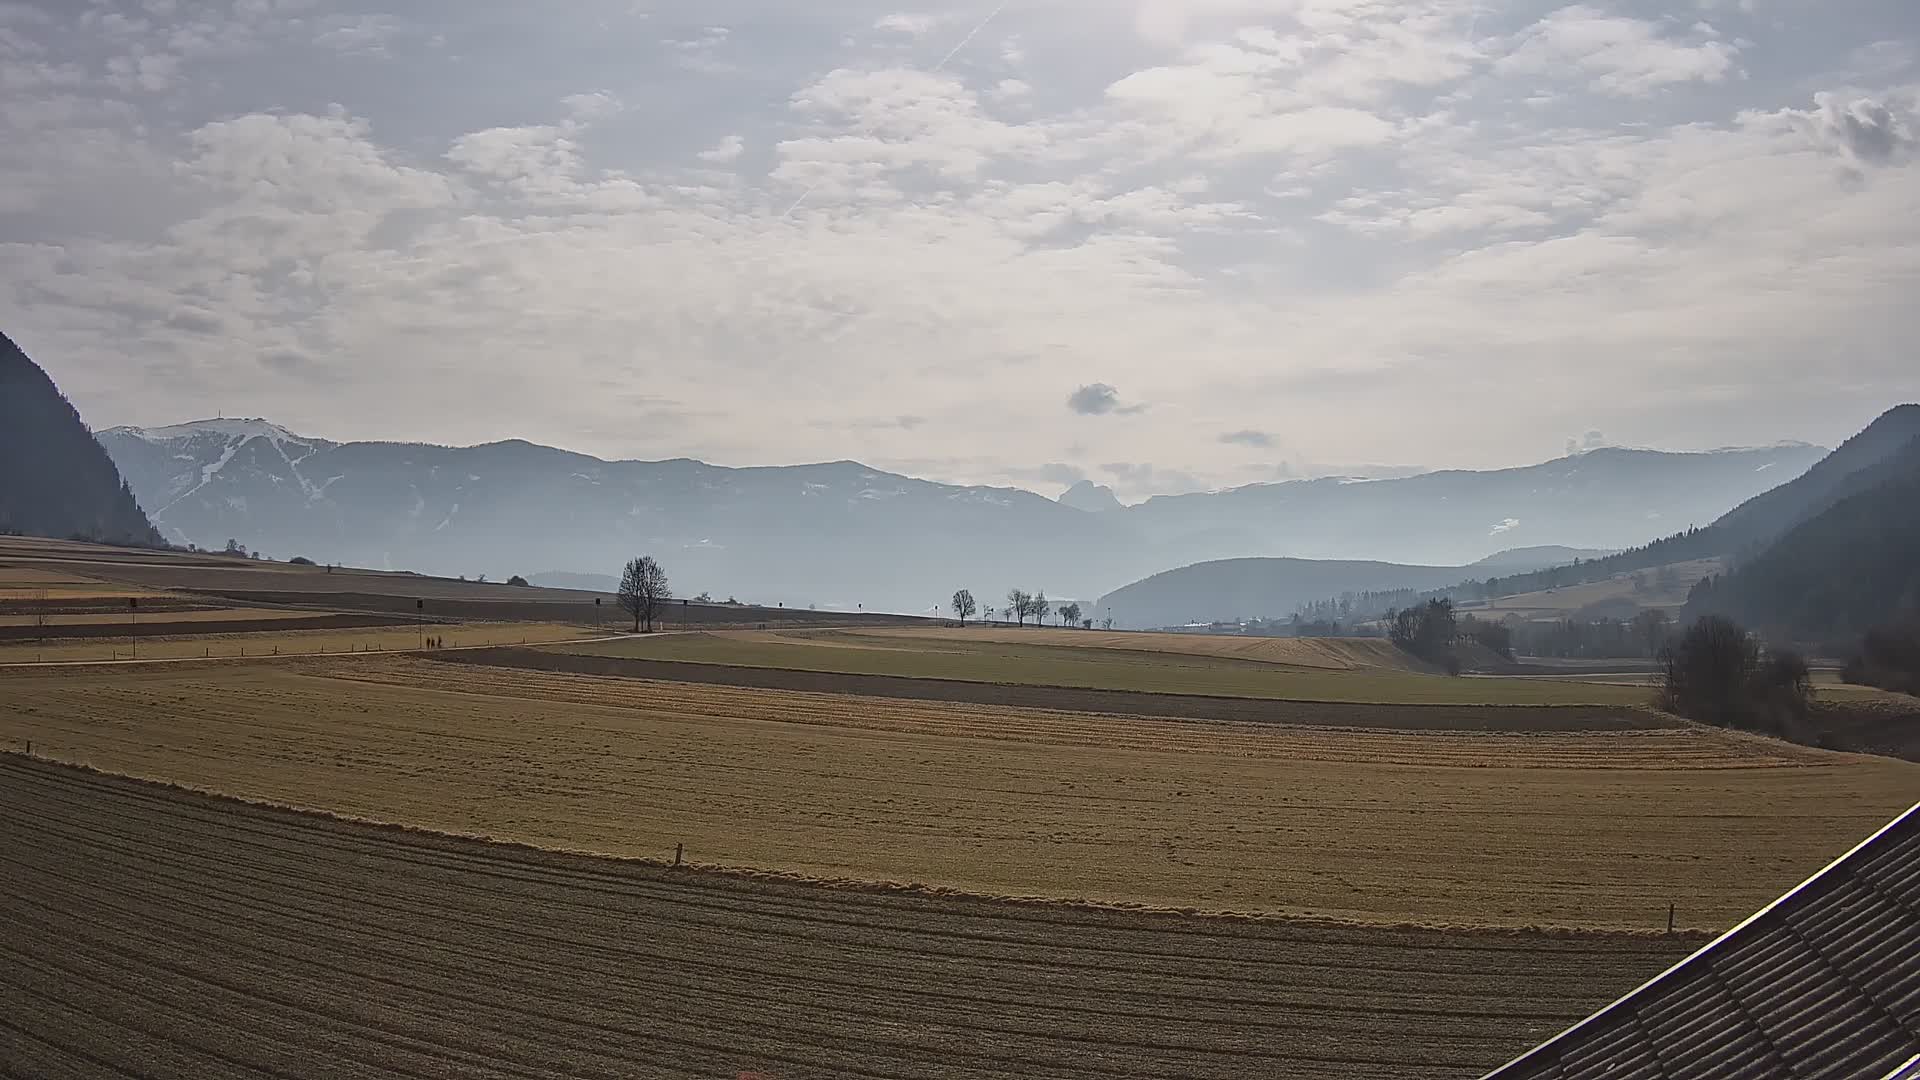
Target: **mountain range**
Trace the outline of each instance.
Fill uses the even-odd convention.
[[[1469,566],[1421,566],[1282,558],[1212,560],[1153,575],[1100,598],[1098,608],[1124,626],[1147,626],[1253,618],[1284,618],[1302,605],[1352,592],[1402,590],[1477,601],[1604,580],[1689,560],[1718,559],[1737,568],[1688,600],[1687,615],[1723,612],[1783,639],[1831,643],[1895,618],[1920,618],[1920,450],[1920,405],[1901,405],[1887,411],[1845,443],[1784,483],[1743,501],[1708,524],[1614,553],[1536,547],[1492,556]]]
[[[74,409],[48,376],[8,338],[0,334],[0,531],[138,545],[157,545],[161,539],[136,502],[135,496]]]
[[[1222,556],[1281,555],[1464,565],[1495,551],[1544,543],[1613,548],[1719,513],[1816,461],[1826,451],[1801,444],[1695,453],[1602,449],[1525,468],[1437,472],[1396,480],[1317,479],[1157,498],[1126,508],[1090,489],[1072,505],[1014,488],[946,485],[846,462],[732,469],[691,460],[609,461],[517,440],[463,448],[401,443],[343,443],[297,434],[264,420],[220,419],[163,427],[110,429],[98,437],[169,541],[218,548],[231,539],[267,554],[445,574],[609,574],[634,553],[654,553],[666,563],[678,588],[765,602],[924,612],[961,586],[993,598],[1015,585],[1084,598],[1165,568]]]

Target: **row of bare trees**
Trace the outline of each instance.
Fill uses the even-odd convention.
[[[977,615],[990,619],[998,618],[1024,626],[1031,619],[1036,626],[1044,625],[1049,618],[1057,616],[1061,626],[1092,629],[1093,619],[1083,618],[1083,610],[1078,601],[1056,606],[1050,604],[1043,591],[1032,595],[1020,589],[1011,589],[1007,596],[1008,606],[997,611],[989,606],[983,611],[971,590],[961,589],[953,594],[950,606],[962,625]]]

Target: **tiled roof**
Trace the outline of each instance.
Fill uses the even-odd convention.
[[[1920,805],[1915,806],[1812,878],[1626,997],[1488,1076],[1487,1080],[1773,1080],[1920,1080],[1920,920]]]

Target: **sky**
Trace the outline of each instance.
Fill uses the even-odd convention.
[[[914,5],[846,0],[321,3],[316,0],[0,0],[0,326],[49,371],[95,427],[260,415],[307,435],[466,444],[518,437],[609,457],[779,464],[849,458],[934,480],[1058,489],[1086,477],[1128,498],[1318,474],[1526,464],[1597,444],[1697,448],[1803,440],[1831,446],[1920,389],[1920,6],[1909,0],[1183,0],[1016,0]]]

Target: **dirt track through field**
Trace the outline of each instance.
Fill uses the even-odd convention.
[[[1850,757],[1701,729],[1535,735],[1314,729],[1080,714],[510,671],[409,659],[0,673],[0,740],[33,740],[41,756],[272,802],[568,850],[658,858],[684,842],[690,861],[835,879],[922,884],[986,895],[1080,898],[1174,909],[1308,913],[1390,922],[1643,928],[1664,925],[1667,903],[1678,903],[1681,926],[1723,928],[1774,897],[1914,800],[1920,771],[1904,762]]]
[[[0,1063],[8,1073],[52,1080],[113,1075],[202,1080],[266,1077],[736,1077],[753,1071],[778,1080],[1057,1078],[1461,1078],[1476,1076],[1660,970],[1698,941],[1650,936],[1405,931],[1193,918],[833,890],[554,854],[288,813],[0,754]]]
[[[1675,721],[1648,708],[1582,705],[1463,705],[1385,704],[1158,693],[834,672],[591,655],[571,651],[503,648],[437,657],[448,662],[505,668],[830,694],[1114,714],[1378,729],[1533,732],[1552,731],[1616,731],[1671,727]]]

